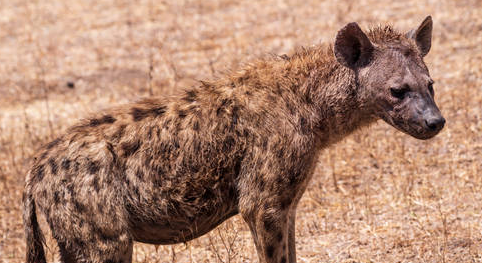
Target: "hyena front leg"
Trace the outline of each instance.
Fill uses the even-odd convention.
[[[296,263],[296,255],[295,234],[295,227],[296,211],[296,207],[295,207],[290,210],[289,214],[288,223],[288,249],[289,263]]]
[[[250,227],[252,234],[258,253],[260,263],[287,263],[289,258],[289,247],[288,243],[289,235],[289,210],[282,208],[285,206],[281,200],[273,199],[267,200],[258,200],[258,205],[248,213],[243,213],[243,211],[250,211],[248,210],[240,209],[243,217]]]

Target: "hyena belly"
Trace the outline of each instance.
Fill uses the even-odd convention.
[[[226,184],[221,183],[219,188],[212,182],[206,182],[184,181],[185,182],[163,180],[164,183],[173,185],[171,187],[160,190],[147,191],[143,193],[136,188],[130,189],[132,193],[129,198],[126,208],[129,220],[130,230],[135,240],[140,242],[158,244],[171,244],[188,241],[198,237],[208,232],[230,217],[238,213],[235,188]],[[196,187],[180,190],[175,187],[178,184],[199,184]],[[228,192],[219,192],[223,188],[230,189]],[[159,182],[149,182],[154,185]],[[134,192],[139,191],[140,195]]]
[[[168,136],[163,136],[162,132],[157,133],[157,127],[151,127],[151,143],[145,143],[132,155],[140,155],[135,158],[127,159],[126,166],[126,186],[129,190],[126,206],[131,233],[136,241],[157,244],[170,244],[188,241],[208,232],[230,217],[238,213],[237,206],[237,194],[236,179],[240,172],[241,162],[242,157],[235,148],[234,141],[229,137],[222,137],[212,141],[195,134],[176,134]]]

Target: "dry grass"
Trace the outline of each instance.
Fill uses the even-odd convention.
[[[482,5],[479,0],[414,0],[389,2],[372,0],[349,1],[290,0],[236,1],[232,0],[192,1],[113,1],[74,0],[70,1],[45,1],[0,0],[0,262],[22,262],[25,249],[20,207],[23,181],[31,156],[39,145],[58,135],[79,118],[99,109],[152,94],[166,96],[193,84],[196,80],[210,78],[264,53],[284,53],[296,46],[331,41],[339,28],[348,22],[357,21],[365,28],[370,25],[389,22],[404,30],[417,25],[428,13],[434,16],[434,46],[426,59],[436,84],[436,99],[447,120],[446,128],[438,137],[426,142],[410,138],[381,122],[352,136],[324,153],[320,159],[314,179],[300,204],[297,220],[297,242],[299,262],[482,262]],[[239,217],[235,217],[210,234],[186,244],[156,248],[151,245],[135,244],[134,262],[256,262],[257,258],[248,230]],[[58,260],[55,244],[49,240],[48,261]]]

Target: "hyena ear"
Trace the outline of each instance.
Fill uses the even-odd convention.
[[[415,40],[416,43],[423,57],[424,56],[429,52],[431,47],[432,31],[432,24],[433,24],[431,16],[427,16],[417,29],[413,29],[407,33],[406,32],[406,37]]]
[[[353,22],[348,24],[340,30],[338,32],[335,40],[334,49],[334,53],[336,58],[339,63],[349,68],[353,69],[357,67],[361,67],[370,61],[374,48],[372,44],[365,33],[361,29],[357,23]]]

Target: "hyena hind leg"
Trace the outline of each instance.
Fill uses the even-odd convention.
[[[92,237],[90,238],[89,243],[77,239],[73,242],[65,242],[57,239],[61,261],[63,263],[93,263],[97,262],[110,263],[131,263],[132,261],[133,243],[131,239],[124,237],[127,235],[110,236],[108,240],[99,233],[92,233]]]

